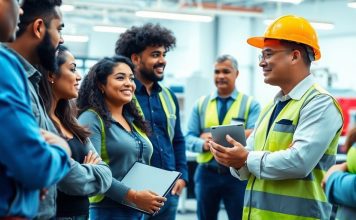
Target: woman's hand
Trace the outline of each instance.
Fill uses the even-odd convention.
[[[85,156],[83,164],[98,164],[101,160],[101,159],[98,155],[94,153],[90,150],[86,156]]]
[[[150,213],[153,213],[160,210],[160,209],[164,204],[164,203],[167,199],[163,197],[159,196],[155,193],[151,191],[147,190],[140,191],[130,190],[129,191],[127,196],[127,200],[135,204],[138,208],[146,211]]]

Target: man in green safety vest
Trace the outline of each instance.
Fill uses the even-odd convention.
[[[262,110],[253,132],[247,141],[246,148],[227,135],[227,140],[235,147],[226,148],[211,141],[210,149],[218,162],[230,167],[231,174],[240,179],[248,179],[244,202],[243,219],[263,220],[268,219],[329,219],[331,212],[331,207],[321,186],[321,182],[326,171],[334,164],[338,141],[343,123],[343,119],[340,107],[336,100],[316,83],[310,73],[311,62],[320,59],[320,51],[316,32],[307,20],[298,16],[288,15],[276,19],[267,29],[263,37],[253,37],[246,40],[250,45],[262,49],[259,66],[262,67],[265,83],[280,87],[281,91],[276,95],[275,99]]]
[[[230,55],[222,55],[217,58],[214,70],[214,80],[217,90],[210,95],[204,96],[197,100],[190,117],[186,136],[187,148],[188,150],[199,153],[197,157],[198,166],[195,172],[194,180],[195,184],[195,194],[197,201],[197,212],[199,220],[212,220],[217,219],[221,201],[223,201],[229,219],[237,220],[242,218],[242,214],[244,194],[246,186],[246,181],[240,181],[230,175],[229,168],[217,163],[210,152],[208,142],[211,138],[210,127],[218,125],[227,125],[233,123],[244,123],[246,136],[250,134],[254,126],[260,112],[260,105],[251,97],[244,94],[236,89],[235,83],[239,73],[237,60]]]

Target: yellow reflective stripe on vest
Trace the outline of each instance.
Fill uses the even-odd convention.
[[[210,132],[210,127],[214,126],[219,125],[218,113],[217,108],[217,99],[210,100],[210,96],[206,96],[199,99],[198,106],[199,113],[201,128],[201,133],[206,132]],[[222,124],[227,125],[231,123],[232,118],[237,117],[245,120],[246,123],[247,117],[245,119],[246,111],[248,116],[249,109],[250,105],[250,98],[242,93],[238,93],[236,100],[232,104],[226,114]],[[198,153],[197,160],[198,163],[206,163],[210,161],[214,156],[210,152]]]
[[[341,128],[333,139],[324,155],[309,175],[305,178],[300,179],[278,180],[267,180],[261,179],[251,176],[246,187],[243,219],[249,219],[324,219],[328,218],[331,210],[331,205],[328,203],[324,192],[320,185],[326,170],[335,163],[335,156],[338,139],[341,132]],[[295,130],[298,124],[301,110],[305,105],[317,95],[322,93],[327,94],[316,85],[313,85],[303,96],[300,100],[290,100],[275,119],[271,126],[268,136],[266,136],[268,124],[275,105],[272,103],[263,110],[257,124],[255,131],[255,151],[262,150],[273,152],[287,149],[291,146]],[[341,115],[341,109],[334,98],[334,106],[337,106]],[[283,119],[284,123],[278,123]]]
[[[99,120],[100,124],[101,136],[101,155],[100,155],[103,161],[109,165],[109,157],[107,152],[106,143],[106,138],[105,125],[100,115],[96,111],[92,109],[88,109],[88,111],[92,112],[96,115]],[[104,199],[104,195],[100,194],[97,195],[89,197],[90,204],[91,203],[97,203],[103,200]]]
[[[167,126],[168,134],[170,138],[171,142],[173,141],[175,128],[176,120],[176,107],[172,96],[168,89],[165,87],[161,86],[162,90],[159,94],[159,97],[165,113],[166,114],[167,122]]]
[[[166,116],[167,122],[167,131],[171,142],[172,142],[175,134],[176,116],[176,106],[175,104],[172,96],[168,89],[162,86],[161,85],[162,90],[159,94],[159,98]],[[133,99],[135,102],[138,110],[144,119],[144,114],[140,105],[136,97],[134,95]]]

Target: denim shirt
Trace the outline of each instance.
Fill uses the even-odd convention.
[[[39,134],[39,128],[31,110],[31,100],[29,92],[29,84],[26,79],[25,71],[14,53],[7,48],[0,45],[0,65],[2,72],[2,79],[0,85],[0,116],[3,126],[0,126],[0,137],[3,142],[0,146],[1,151],[0,162],[0,216],[23,216],[28,218],[32,218],[37,214],[39,202],[39,189],[50,186],[57,182],[68,172],[70,164],[67,156],[63,149],[56,146],[51,146],[47,144]]]
[[[177,99],[173,92],[170,91],[176,106],[176,123],[173,141],[171,142],[168,134],[167,125],[167,118],[161,116],[166,116],[159,97],[159,92],[163,91],[159,83],[154,83],[152,91],[150,95],[148,94],[146,89],[141,82],[135,79],[136,87],[135,95],[142,109],[145,119],[151,127],[152,133],[149,138],[153,145],[153,154],[151,160],[151,165],[157,167],[168,170],[174,170],[182,173],[182,179],[188,182],[188,174],[186,158],[185,141],[181,129],[179,111],[179,107]]]

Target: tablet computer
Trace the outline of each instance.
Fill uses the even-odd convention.
[[[240,143],[244,146],[246,146],[246,141],[245,130],[243,124],[235,124],[233,125],[225,125],[215,126],[211,127],[211,131],[212,137],[214,141],[215,142],[223,146],[228,147],[233,147],[226,139],[226,135],[230,135],[232,138]]]
[[[137,190],[149,190],[159,195],[159,196],[166,197],[173,187],[175,183],[181,175],[181,173],[176,171],[170,171],[158,168],[144,164],[139,162],[135,162],[131,168],[121,181],[124,184],[132,189]],[[149,213],[139,208],[134,204],[126,201],[122,203],[128,206],[139,211],[149,215],[154,215],[158,212],[153,213]]]

